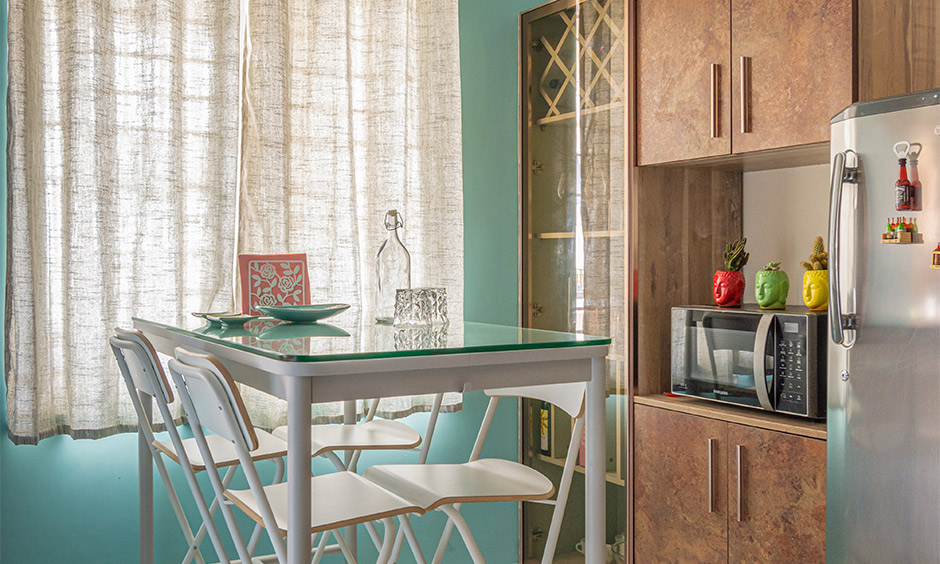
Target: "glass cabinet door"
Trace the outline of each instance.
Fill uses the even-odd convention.
[[[626,528],[626,462],[625,301],[625,140],[626,52],[624,42],[624,2],[620,0],[559,0],[521,14],[521,188],[522,208],[521,321],[526,327],[609,336],[612,340],[607,366],[607,473],[608,479],[607,544],[617,544]],[[549,410],[547,449],[541,425],[542,405],[525,401],[522,411],[523,459],[558,482],[571,433],[571,419],[559,410]],[[579,459],[556,552],[556,562],[581,561],[575,547],[584,535],[584,497],[583,470]],[[522,539],[523,563],[541,560],[553,506],[523,503]]]

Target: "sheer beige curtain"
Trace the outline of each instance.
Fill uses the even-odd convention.
[[[463,274],[463,225],[457,0],[251,0],[244,114],[243,178],[239,198],[239,252],[307,252],[313,302],[345,302],[354,306],[344,315],[359,316],[361,324],[371,324],[375,253],[386,236],[383,222],[386,211],[395,207],[404,215],[403,241],[411,254],[412,286],[446,286],[450,318],[462,318]],[[379,414],[397,416],[429,408],[429,397],[384,399]],[[281,418],[284,404],[262,397],[254,399],[270,403],[260,417]],[[337,403],[314,408],[321,421],[342,413]],[[446,397],[444,410],[457,408],[460,395]]]
[[[452,318],[461,316],[463,259],[456,1],[413,0],[249,2],[250,49],[241,50],[240,8],[246,0],[127,0],[86,3],[63,0],[9,0],[9,198],[6,381],[10,437],[27,444],[58,433],[89,439],[134,428],[136,419],[105,341],[110,329],[137,316],[184,321],[191,311],[232,308],[234,252],[307,252],[315,301],[347,301],[365,324],[371,317],[372,259],[384,233],[379,225],[388,207],[403,211],[414,284],[447,286]],[[282,423],[282,405],[256,393],[249,408],[262,426]],[[383,403],[387,416],[425,408],[426,398]],[[339,412],[328,406],[318,413],[327,418]]]
[[[62,0],[10,0],[9,5],[9,208],[6,384],[10,435],[15,442],[33,443],[49,435],[66,433],[78,438],[94,438],[133,427],[137,421],[105,340],[113,325],[129,325],[132,315],[182,320],[190,311],[229,307],[231,272],[218,266],[232,263],[234,228],[238,86],[238,10],[235,2],[128,0],[108,2],[77,2]]]

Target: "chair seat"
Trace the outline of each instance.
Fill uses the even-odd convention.
[[[254,461],[283,457],[287,455],[287,446],[286,442],[263,430],[256,429],[256,433],[259,443],[259,447],[250,453]],[[217,467],[224,467],[236,465],[240,463],[233,443],[217,435],[206,435],[206,441]],[[182,441],[184,450],[194,471],[198,472],[205,469],[205,463],[194,437]],[[154,440],[154,445],[175,462],[181,463],[172,443]]]
[[[551,481],[537,470],[515,462],[501,459],[481,459],[471,462],[459,464],[427,464],[377,465],[366,469],[362,476],[399,495],[427,511],[448,503],[464,503],[498,501],[527,501],[548,499],[554,495],[554,487]]]
[[[352,472],[337,472],[311,478],[311,533],[334,529],[362,522],[409,513],[424,513],[420,507],[384,489]],[[282,535],[286,534],[288,519],[288,484],[284,482],[263,487],[271,506],[277,527]],[[225,490],[225,496],[257,522],[263,524],[257,501],[251,490]]]
[[[374,420],[353,425],[313,425],[311,431],[311,448],[313,456],[318,456],[328,451],[343,450],[409,449],[417,446],[421,443],[421,438],[417,431],[401,422],[382,420]],[[287,441],[287,426],[282,426],[274,430],[274,436]]]

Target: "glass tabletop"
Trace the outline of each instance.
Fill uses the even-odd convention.
[[[329,323],[291,323],[263,317],[235,327],[219,327],[195,318],[176,324],[134,318],[135,326],[145,330],[149,326],[215,343],[267,357],[285,361],[310,362],[462,353],[609,345],[610,339],[605,337],[469,322],[453,322],[443,325],[419,326],[393,326],[360,321],[353,316],[343,318],[338,316]]]

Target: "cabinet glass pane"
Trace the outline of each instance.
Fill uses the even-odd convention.
[[[579,1],[561,0],[522,14],[521,62],[522,149],[522,322],[526,327],[609,336],[612,340],[607,366],[607,405],[608,543],[614,544],[626,527],[626,497],[623,486],[626,475],[626,388],[624,362],[625,304],[625,85],[624,4],[622,0]],[[539,404],[527,402],[523,407],[524,460],[558,482],[570,436],[571,420],[559,410],[551,411],[551,448],[547,454],[540,451]],[[583,468],[577,467],[556,552],[556,561],[563,561],[583,536]],[[552,506],[523,504],[523,561],[540,560],[551,518]]]

